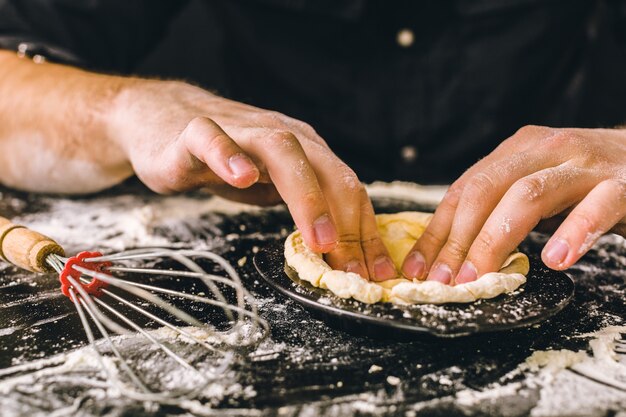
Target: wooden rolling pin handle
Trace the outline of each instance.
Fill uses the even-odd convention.
[[[50,254],[56,254],[64,257],[64,251],[61,246],[48,237],[18,225],[13,224],[6,218],[0,217],[0,258],[23,269],[34,272],[53,272],[52,267],[47,264],[46,259]]]

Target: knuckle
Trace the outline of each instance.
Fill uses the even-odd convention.
[[[525,201],[534,201],[539,199],[545,195],[546,179],[542,176],[533,176],[525,177],[515,182],[512,187],[512,190],[514,197]]]
[[[224,133],[218,133],[213,135],[207,139],[207,145],[208,149],[212,151],[214,150],[222,152],[228,152],[232,153],[233,150],[232,147],[233,144],[230,138]]]
[[[266,110],[255,114],[256,121],[267,127],[277,127],[275,128],[285,127],[302,131],[308,133],[315,132],[315,130],[307,123],[297,119],[292,118],[282,113],[275,111]]]
[[[251,114],[252,119],[256,121],[258,125],[265,126],[270,126],[279,124],[283,115],[276,111],[266,110],[255,112],[252,116]]]
[[[299,142],[294,134],[288,131],[278,130],[270,134],[266,139],[266,144],[273,148],[279,148],[287,150],[293,149],[300,146]]]
[[[465,259],[469,251],[469,247],[457,238],[452,236],[446,243],[443,251],[454,259]]]
[[[463,190],[462,186],[456,185],[452,185],[445,194],[441,201],[440,206],[447,207],[453,210],[456,210],[460,200]]]
[[[526,135],[532,133],[534,133],[539,127],[539,126],[531,124],[527,125],[525,125],[519,128],[515,133],[515,135]]]
[[[496,241],[491,233],[487,231],[483,230],[479,234],[476,238],[473,247],[475,244],[475,248],[481,256],[488,257],[487,259],[495,258],[496,250],[495,252],[496,245]]]
[[[479,172],[470,179],[469,182],[465,188],[463,195],[464,204],[468,205],[481,205],[484,200],[495,190],[495,184],[491,176],[485,172]]]
[[[196,116],[189,121],[185,129],[188,134],[193,135],[201,133],[203,129],[205,129],[208,123],[209,123],[207,118],[199,116]]]
[[[347,247],[353,247],[357,248],[361,246],[361,241],[360,237],[357,233],[346,231],[344,231],[339,234],[338,241],[338,246]]]
[[[513,137],[520,137],[525,138],[535,135],[539,133],[544,133],[548,131],[554,131],[554,129],[545,126],[530,124],[521,127],[516,131]]]
[[[305,122],[297,119],[287,118],[288,119],[286,122],[288,125],[307,134],[316,134],[315,130],[312,126]]]
[[[577,228],[588,231],[594,231],[599,229],[599,220],[593,214],[586,212],[573,211],[570,215],[573,221],[577,224]]]
[[[560,130],[555,130],[550,134],[546,135],[541,142],[543,146],[549,150],[560,149],[564,147],[573,145],[578,144],[579,140],[578,135],[570,130],[564,129],[558,129]]]
[[[374,250],[382,250],[383,247],[384,249],[384,245],[381,239],[377,236],[362,236],[360,240],[361,245],[363,249],[367,251]]]
[[[365,190],[364,187],[354,172],[346,166],[340,174],[340,183],[346,192],[354,193],[358,193],[360,197]]]
[[[318,206],[322,204],[324,200],[324,196],[321,190],[317,189],[309,190],[298,197],[298,204],[302,206],[311,207]]]
[[[436,235],[430,228],[426,228],[422,235],[420,237],[418,241],[419,242],[423,243],[424,246],[429,247],[433,247],[437,248],[441,247],[444,243],[444,239]]]
[[[608,188],[611,191],[623,198],[626,198],[626,179],[612,178],[614,179],[609,179],[602,182],[601,185]]]

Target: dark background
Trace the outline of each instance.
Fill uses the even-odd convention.
[[[166,36],[138,68],[137,72],[142,75],[155,76],[160,78],[183,79],[211,90],[220,91],[224,84],[222,70],[215,58],[222,45],[222,36],[219,28],[219,23],[211,12],[211,2],[199,0],[192,0],[172,22]]]

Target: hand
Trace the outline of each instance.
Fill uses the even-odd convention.
[[[285,201],[307,245],[317,252],[326,253],[326,259],[333,268],[347,270],[380,280],[393,278],[397,273],[377,232],[373,209],[364,188],[352,170],[333,154],[324,141],[309,125],[276,112],[272,112],[222,98],[196,87],[180,82],[139,80],[123,90],[115,101],[108,131],[111,136],[124,150],[136,174],[149,188],[161,193],[179,192],[205,186],[228,198],[256,204],[273,204],[281,200]]]
[[[471,282],[486,273],[498,270],[506,258],[538,223],[554,231],[554,226],[560,224],[542,251],[542,259],[549,268],[560,270],[568,268],[587,252],[601,235],[610,230],[626,236],[626,130],[614,129],[558,129],[536,126],[525,126],[495,149],[492,153],[465,172],[450,188],[436,211],[432,221],[405,260],[402,270],[405,276],[451,283]]]

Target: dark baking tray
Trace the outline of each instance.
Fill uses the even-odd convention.
[[[428,304],[401,306],[388,303],[365,304],[355,300],[347,300],[332,295],[329,291],[314,287],[298,278],[296,272],[284,264],[283,242],[274,242],[259,251],[254,258],[255,267],[269,285],[286,296],[298,302],[332,327],[357,335],[375,338],[391,338],[403,340],[430,335],[441,337],[457,337],[482,332],[494,332],[529,326],[545,320],[562,310],[571,300],[574,290],[574,283],[566,274],[545,268],[537,256],[530,256],[531,267],[525,284],[511,294],[504,294],[489,300],[480,300],[474,303],[436,305]]]

